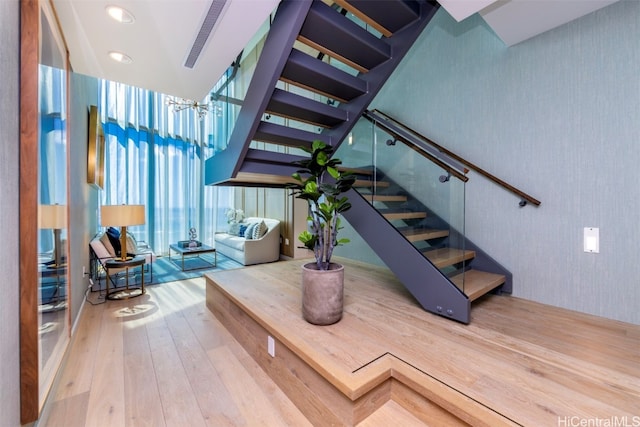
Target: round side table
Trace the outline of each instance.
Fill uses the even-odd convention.
[[[120,300],[127,299],[139,296],[145,293],[144,286],[144,270],[145,258],[141,256],[137,256],[133,258],[125,261],[114,259],[105,262],[105,267],[107,275],[106,286],[106,298],[112,300]],[[110,272],[111,269],[116,269],[118,270],[125,269],[125,288],[110,290],[111,277]],[[130,288],[129,279],[129,269],[132,269],[136,267],[140,267],[141,273],[141,283]]]

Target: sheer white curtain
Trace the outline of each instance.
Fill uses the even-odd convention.
[[[206,244],[212,244],[215,231],[218,199],[232,199],[233,189],[204,186],[204,160],[213,154],[213,149],[222,137],[211,133],[216,127],[215,121],[220,118],[214,113],[210,113],[201,121],[192,108],[173,113],[166,105],[164,95],[114,82],[100,81],[100,105],[101,117],[104,124],[106,155],[105,170],[105,186],[102,196],[102,204],[145,204],[147,219],[145,226],[129,227],[137,239],[147,241],[158,254],[168,253],[169,244],[188,238],[189,227],[196,228],[199,240]]]

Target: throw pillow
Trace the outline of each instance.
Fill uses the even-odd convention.
[[[114,227],[109,227],[107,230],[108,233],[113,235],[114,236],[118,238],[120,238],[120,230]]]
[[[261,221],[253,230],[252,238],[256,240],[261,238],[262,237],[267,233],[268,229],[264,221]]]
[[[108,238],[103,234],[100,239],[95,239],[90,242],[90,245],[97,258],[100,260],[106,260],[114,257],[114,254],[110,253],[107,247],[102,240],[102,236],[108,243]],[[110,241],[109,244],[110,247]]]
[[[116,256],[120,256],[121,248],[120,239],[119,241],[120,236],[120,232],[113,228],[113,227],[109,227],[105,233],[108,237],[109,241],[110,241]]]
[[[113,247],[107,234],[105,232],[100,238],[100,240],[104,247],[107,251],[111,257],[115,257],[115,251]]]
[[[237,236],[239,231],[240,225],[239,223],[231,223],[229,227],[228,234]]]
[[[126,243],[127,254],[131,254],[133,256],[137,254],[137,244],[134,237],[130,235],[127,232]]]
[[[257,225],[257,223],[250,223],[245,231],[245,239],[249,240],[253,239],[253,231]]]
[[[243,224],[239,227],[238,237],[245,237],[245,233],[247,229],[247,225]]]

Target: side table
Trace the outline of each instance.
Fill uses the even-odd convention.
[[[129,260],[123,261],[117,259],[113,259],[105,262],[105,267],[107,276],[106,285],[106,298],[112,300],[120,300],[127,299],[139,296],[145,293],[144,286],[144,270],[145,258],[141,256],[137,256]],[[110,292],[110,285],[111,279],[110,270],[125,270],[125,276],[126,284],[125,288],[117,289],[117,288]],[[141,275],[141,280],[139,286],[130,287],[129,282],[129,269],[132,269],[136,267],[140,267]]]

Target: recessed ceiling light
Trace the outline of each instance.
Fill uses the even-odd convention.
[[[106,7],[107,13],[115,20],[121,23],[129,24],[135,22],[135,17],[128,11],[118,6],[110,5]]]
[[[121,52],[113,51],[109,51],[109,55],[113,60],[124,64],[128,64],[133,62],[132,58],[129,56]]]

